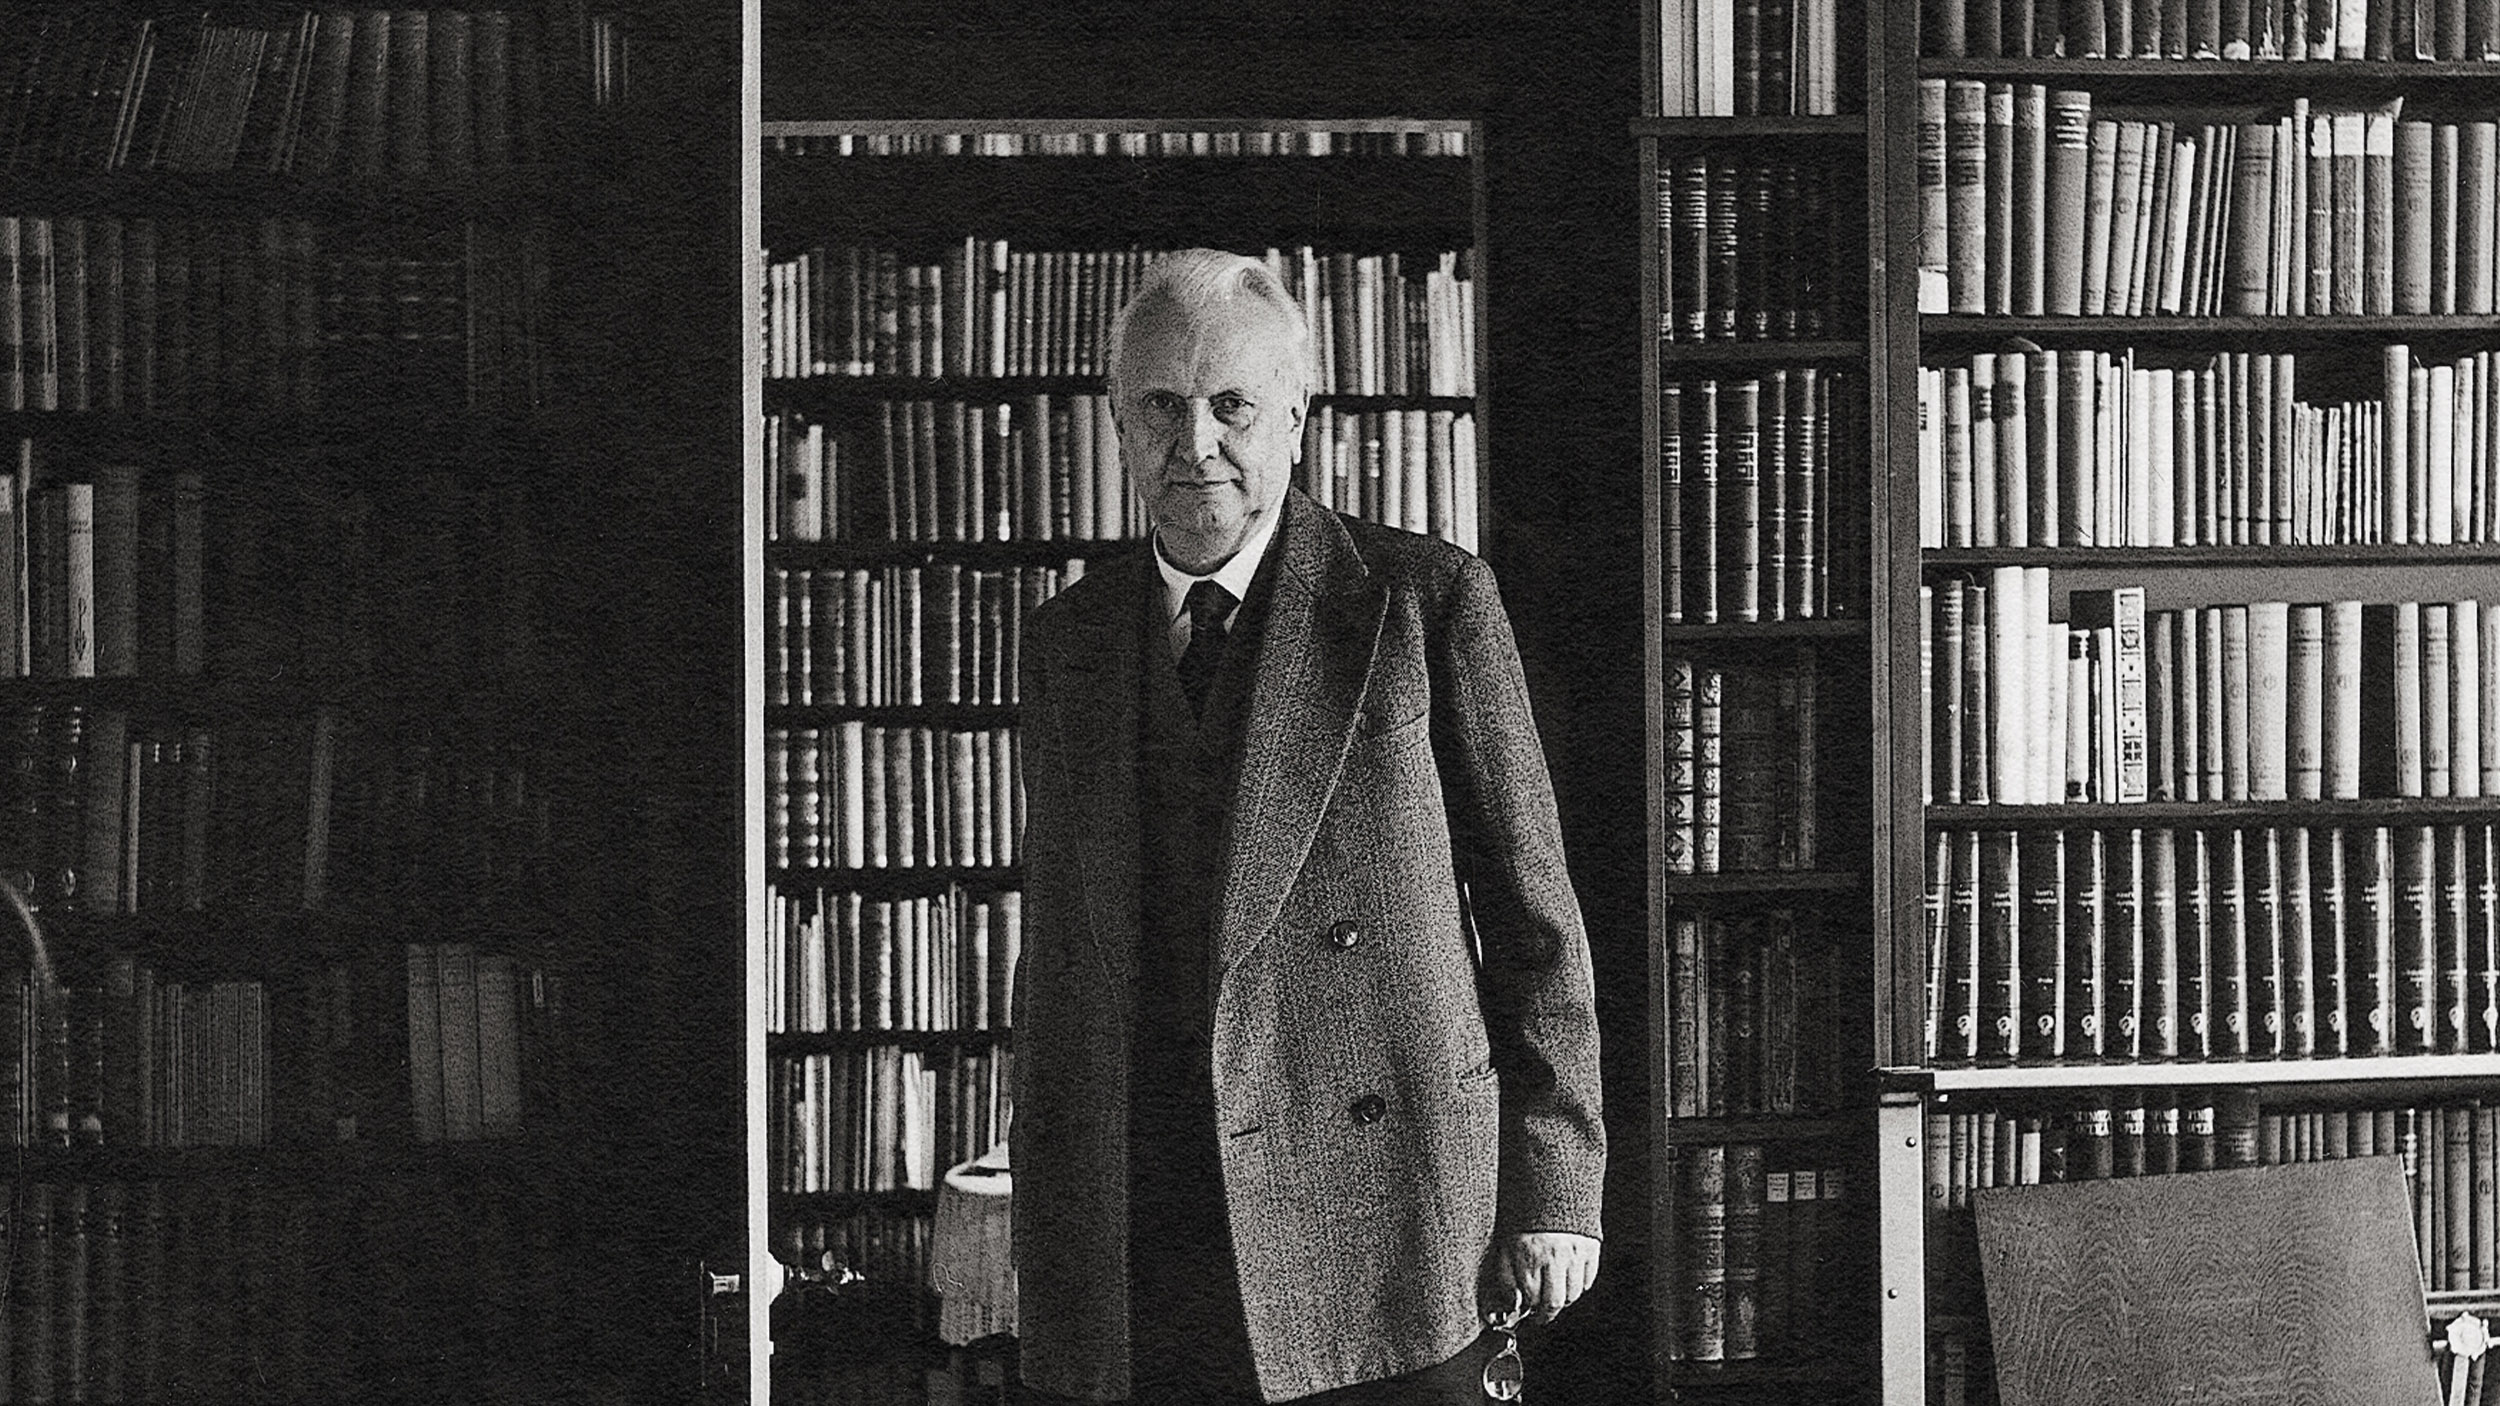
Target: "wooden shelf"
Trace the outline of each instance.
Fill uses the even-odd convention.
[[[2382,342],[2451,339],[2487,339],[2500,334],[2500,316],[2440,314],[2295,316],[2247,315],[2199,317],[2155,316],[1996,316],[1961,314],[1925,314],[1918,319],[1922,351],[1989,350],[2014,337],[2061,346],[2159,345],[2263,345],[2270,348],[2348,347]]]
[[[939,378],[833,375],[771,379],[764,383],[768,409],[824,411],[865,402],[912,400],[1003,402],[1036,395],[1104,394],[1104,377],[1092,374]],[[1477,406],[1476,397],[1463,395],[1365,395],[1341,392],[1315,392],[1309,403],[1346,410],[1430,409],[1473,411]]]
[[[0,411],[0,438],[30,438],[69,446],[150,449],[180,455],[182,467],[199,467],[217,462],[219,455],[198,453],[204,439],[224,450],[295,454],[364,449],[385,441],[399,454],[429,466],[480,455],[545,455],[562,437],[557,419],[544,415],[446,405],[433,407],[369,406],[353,402],[323,410],[271,409],[248,404],[204,413],[152,413],[127,409]],[[544,466],[532,462],[533,478],[541,476]],[[237,465],[258,472],[263,465]]]
[[[1662,341],[1656,347],[1662,375],[1677,367],[1688,365],[1862,361],[1867,351],[1863,339]]]
[[[1844,1114],[1674,1116],[1666,1129],[1669,1143],[1680,1145],[1738,1142],[1792,1142],[1825,1140],[1862,1133],[1862,1121]]]
[[[137,171],[93,172],[61,171],[13,172],[10,205],[14,213],[148,216],[191,219],[289,214],[337,220],[398,224],[485,216],[535,214],[546,210],[550,192],[568,178],[569,167],[539,162],[457,175],[438,172],[420,176],[316,177],[243,170],[216,172]]]
[[[787,1031],[767,1034],[767,1053],[776,1056],[794,1056],[888,1047],[920,1051],[980,1050],[1003,1047],[1011,1044],[1011,1032],[1006,1028],[921,1031],[889,1030],[835,1030],[811,1032]]]
[[[861,868],[805,867],[790,866],[770,870],[769,879],[777,889],[806,888],[852,889],[881,893],[897,892],[914,893],[950,885],[1014,887],[1021,883],[1021,866],[949,866]]]
[[[1998,548],[1929,548],[1922,553],[1921,568],[1937,573],[2002,566],[2042,566],[2057,568],[2204,569],[2212,568],[2321,567],[2376,565],[2437,566],[2500,564],[2500,543],[2402,545],[2382,544],[2250,546]]]
[[[1016,704],[944,704],[904,705],[768,704],[763,711],[766,726],[799,726],[857,720],[875,724],[898,725],[921,724],[977,728],[1013,726],[1020,712]]]
[[[772,1192],[770,1198],[772,1208],[775,1213],[813,1212],[839,1214],[872,1209],[885,1209],[922,1214],[934,1212],[937,1194],[932,1190],[894,1189],[878,1191]]]
[[[1806,892],[1852,892],[1864,886],[1866,876],[1861,872],[1812,870],[1697,873],[1667,873],[1662,880],[1670,903],[1685,897]]]
[[[2241,86],[2297,85],[2305,89],[2322,85],[2452,83],[2500,83],[2500,63],[2460,61],[2315,61],[2120,58],[2008,58],[1930,57],[1919,60],[1920,77],[2049,80],[2084,83],[2097,79],[2173,80],[2187,87],[2219,83]]]
[[[1721,1362],[1672,1361],[1664,1365],[1671,1380],[1690,1386],[1722,1387],[1807,1385],[1856,1386],[1865,1369],[1855,1352],[1828,1344],[1809,1357],[1760,1358]]]
[[[1863,140],[1868,130],[1864,114],[1820,115],[1688,116],[1635,118],[1628,127],[1634,137],[1679,140],[1756,140],[1766,138],[1808,138]]]
[[[2445,1054],[2353,1058],[1954,1067],[1884,1071],[1885,1082],[1896,1087],[1906,1085],[1944,1093],[2076,1092],[2103,1089],[2238,1087],[2315,1088],[2321,1092],[2366,1091],[2384,1086],[2500,1084],[2500,1054]]]
[[[813,542],[779,541],[766,545],[767,564],[793,568],[835,568],[898,564],[954,563],[983,568],[1018,566],[1061,566],[1075,558],[1095,563],[1139,548],[1144,539],[1059,538],[998,541],[841,541]]]
[[[1804,620],[1752,622],[1725,622],[1713,624],[1662,624],[1657,627],[1660,640],[1670,646],[1690,646],[1721,642],[1788,642],[1803,643],[1819,641],[1862,640],[1870,633],[1868,623],[1862,619],[1810,619]]]
[[[837,225],[846,241],[948,244],[968,234],[1014,237],[1025,248],[1176,246],[1187,243],[1312,242],[1335,248],[1459,248],[1472,243],[1473,165],[1471,158],[1375,157],[1279,158],[1226,157],[942,159],[770,156],[764,163],[763,197],[766,238],[774,246],[809,244]]]
[[[2147,827],[2208,828],[2315,825],[2389,825],[2446,823],[2493,820],[2500,801],[2490,797],[2410,797],[2280,801],[2160,801],[2130,804],[2078,803],[2059,805],[1932,805],[1925,808],[1928,829],[2007,829]]]
[[[423,1143],[376,1139],[349,1142],[177,1147],[106,1146],[9,1148],[2,1152],[17,1176],[44,1181],[120,1181],[168,1178],[306,1180],[332,1177],[387,1180],[444,1174],[509,1173],[534,1179],[543,1176],[548,1147],[545,1137],[521,1136]]]

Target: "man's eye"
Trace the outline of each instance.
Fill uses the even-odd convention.
[[[1216,416],[1228,424],[1237,424],[1247,417],[1255,408],[1251,402],[1241,396],[1216,396],[1211,402],[1211,409]]]
[[[1170,420],[1181,413],[1181,403],[1178,397],[1165,392],[1151,392],[1144,399],[1145,408],[1158,419]]]

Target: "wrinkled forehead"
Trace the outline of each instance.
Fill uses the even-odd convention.
[[[1187,305],[1165,297],[1137,305],[1126,328],[1119,375],[1125,390],[1163,389],[1195,394],[1301,382],[1295,368],[1300,328],[1288,312],[1256,297],[1239,295]]]

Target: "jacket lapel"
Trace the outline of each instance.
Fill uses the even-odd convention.
[[[1275,548],[1284,553],[1256,662],[1223,862],[1223,891],[1216,910],[1217,960],[1209,976],[1218,980],[1255,947],[1274,922],[1305,860],[1342,771],[1378,644],[1387,595],[1373,580],[1337,518],[1296,491],[1288,494]]]
[[[1056,748],[1071,796],[1079,797],[1083,823],[1072,841],[1080,857],[1089,926],[1112,970],[1135,975],[1140,918],[1137,768],[1143,593],[1159,587],[1149,555],[1139,551],[1100,567],[1112,589],[1069,597],[1071,607],[1083,600],[1088,609],[1072,616],[1063,654],[1054,662],[1055,715],[1060,722]]]

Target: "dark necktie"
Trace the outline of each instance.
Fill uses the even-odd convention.
[[[1192,585],[1184,601],[1190,620],[1190,638],[1177,664],[1178,677],[1195,716],[1202,716],[1207,693],[1220,666],[1227,636],[1224,620],[1238,602],[1232,594],[1213,580],[1201,580]]]

